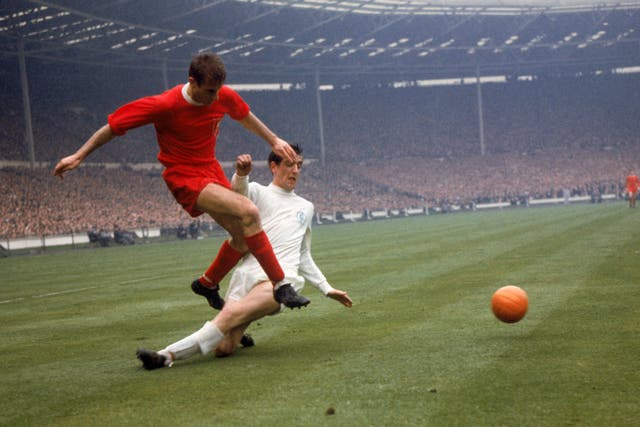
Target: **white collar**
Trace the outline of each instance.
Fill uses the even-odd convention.
[[[188,81],[187,83],[183,85],[182,90],[181,90],[183,98],[190,104],[196,106],[202,106],[205,105],[194,100],[189,96],[188,91],[190,84]]]
[[[286,195],[293,195],[295,190],[293,190],[289,191],[281,187],[276,185],[272,182],[267,186],[270,188],[274,191],[281,194]]]

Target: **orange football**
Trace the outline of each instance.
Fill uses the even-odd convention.
[[[506,323],[513,323],[517,322],[523,318],[527,312],[528,308],[528,297],[526,292],[519,287],[510,285],[499,288],[493,295],[491,301],[491,308],[495,316],[500,320]]]

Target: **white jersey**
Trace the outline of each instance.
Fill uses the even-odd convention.
[[[270,241],[276,256],[285,274],[285,278],[290,282],[296,291],[300,291],[304,285],[305,278],[325,295],[333,289],[321,271],[317,266],[311,256],[311,226],[315,208],[311,202],[299,196],[293,191],[289,192],[273,184],[265,186],[255,182],[248,182],[248,177],[234,175],[232,179],[234,189],[248,197],[257,207],[260,213],[262,226]],[[237,301],[247,294],[257,283],[269,280],[253,254],[247,254],[233,273],[226,297]]]

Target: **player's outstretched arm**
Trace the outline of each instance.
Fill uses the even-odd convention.
[[[351,299],[348,295],[347,292],[337,289],[332,289],[327,293],[327,297],[329,297],[339,302],[345,306],[349,308],[351,308],[353,303]]]
[[[63,178],[63,174],[78,167],[80,164],[89,154],[115,137],[115,135],[108,124],[106,124],[93,134],[75,153],[60,160],[54,168],[54,175]]]

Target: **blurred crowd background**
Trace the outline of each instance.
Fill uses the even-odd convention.
[[[640,158],[640,78],[634,75],[604,75],[578,78],[550,78],[482,85],[482,108],[484,124],[484,155],[481,149],[476,85],[394,88],[363,84],[321,92],[324,145],[321,149],[316,91],[311,88],[285,91],[251,91],[240,92],[256,114],[284,139],[302,145],[306,160],[297,192],[315,203],[317,213],[326,213],[490,202],[562,196],[567,190],[573,195],[623,194],[626,174],[637,168]],[[193,220],[176,204],[162,180],[160,168],[139,169],[130,165],[156,164],[157,147],[151,126],[137,129],[107,144],[86,160],[93,163],[68,174],[63,181],[52,176],[54,162],[76,150],[96,130],[105,123],[108,114],[126,101],[163,91],[156,76],[95,73],[72,84],[56,85],[56,74],[30,81],[35,160],[46,164],[37,167],[13,166],[12,161],[29,161],[20,87],[9,64],[0,71],[0,165],[0,238],[81,232],[96,228],[101,229],[153,227],[177,227]],[[217,158],[226,163],[229,178],[233,172],[231,165],[237,154],[250,153],[255,160],[265,160],[268,154],[267,145],[227,117],[223,122],[217,146]],[[256,167],[251,178],[265,184],[270,181],[268,168]]]

